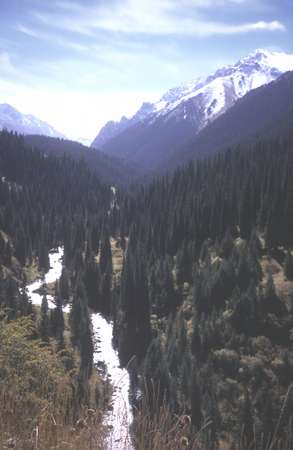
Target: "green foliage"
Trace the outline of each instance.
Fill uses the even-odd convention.
[[[93,345],[90,324],[90,320],[86,293],[85,288],[82,282],[79,282],[77,286],[76,291],[73,296],[71,309],[69,318],[71,331],[71,343],[79,348],[81,356],[81,370],[85,373],[87,379],[91,376],[93,365]]]
[[[48,303],[46,295],[44,295],[42,299],[41,309],[40,313],[39,330],[39,331],[41,338],[44,342],[48,342],[49,340],[49,331],[50,327],[49,320],[49,316],[48,311],[49,313]]]
[[[57,412],[58,408],[65,410],[72,400],[71,380],[69,374],[66,373],[61,360],[50,348],[42,345],[41,341],[35,338],[36,334],[35,326],[31,318],[22,318],[8,323],[0,322],[0,357],[1,391],[8,399],[11,394],[17,400],[17,404],[14,404],[12,412],[7,409],[7,414],[15,414],[15,422],[19,427],[21,422],[28,420],[33,421],[35,416],[40,413],[42,409],[50,404]],[[7,402],[7,408],[9,408],[9,402]]]
[[[59,349],[63,348],[64,344],[64,335],[63,337],[64,329],[64,325],[63,304],[63,300],[62,300],[59,288],[59,285],[56,281],[55,288],[55,303],[56,307],[50,311],[50,331],[53,336],[57,338]]]

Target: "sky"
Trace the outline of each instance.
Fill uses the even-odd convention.
[[[168,89],[195,78],[211,74],[218,68],[235,62],[256,48],[293,52],[293,0],[36,0],[0,0],[0,103],[8,103],[24,113],[30,113],[47,122],[71,139],[94,139],[101,127],[109,120],[118,120],[123,115],[129,116],[135,113],[143,101],[156,101]]]

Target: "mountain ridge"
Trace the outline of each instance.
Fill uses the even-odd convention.
[[[148,171],[164,163],[177,147],[189,141],[199,133],[208,125],[234,105],[237,100],[256,88],[275,80],[286,71],[293,68],[293,55],[265,50],[258,49],[238,61],[235,65],[223,67],[204,80],[198,79],[167,91],[157,103],[144,103],[134,116],[129,119],[124,118],[119,122],[108,122],[102,129],[92,144],[92,147],[101,149],[106,153],[122,157],[140,164]]]
[[[168,168],[172,170],[177,167],[179,160],[181,164],[189,160],[207,156],[227,149],[245,145],[260,139],[266,140],[277,137],[281,134],[287,136],[292,129],[293,121],[293,102],[292,98],[293,88],[293,70],[282,75],[277,79],[268,84],[251,91],[246,95],[238,100],[235,104],[222,115],[205,128],[192,140],[183,148],[174,150],[169,162]]]
[[[30,114],[23,114],[15,108],[9,104],[5,103],[0,104],[0,130],[4,129],[26,135],[33,134],[41,135],[58,138],[65,138],[65,136],[49,124],[45,122]]]

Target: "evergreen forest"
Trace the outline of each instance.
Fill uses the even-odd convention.
[[[92,359],[96,343],[92,331],[91,312],[99,312],[114,324],[114,346],[118,349],[121,364],[130,374],[134,418],[131,428],[134,448],[140,450],[172,450],[183,448],[203,450],[288,450],[293,448],[292,424],[293,412],[293,150],[293,138],[289,135],[256,141],[180,167],[175,172],[127,188],[118,181],[113,202],[113,173],[102,178],[83,160],[34,148],[21,136],[3,130],[0,134],[0,388],[1,449],[19,430],[23,446],[9,448],[29,449],[33,438],[26,433],[36,421],[46,423],[45,430],[51,430],[57,417],[63,427],[61,431],[48,433],[47,441],[38,448],[58,448],[95,449],[107,447],[94,447],[89,417],[83,427],[81,418],[95,411],[95,433],[103,434],[102,418],[111,399],[111,383]],[[32,305],[25,286],[48,271],[50,250],[64,248],[62,275],[57,282],[44,288],[40,308]],[[73,439],[69,430],[82,428],[82,440],[63,448],[60,443]],[[152,432],[158,423],[161,428],[159,444],[155,442]],[[180,441],[174,438],[174,427],[180,428]],[[55,309],[48,308],[48,296],[54,299]],[[163,429],[169,419],[170,429]]]

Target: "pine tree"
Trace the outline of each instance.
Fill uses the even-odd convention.
[[[241,432],[243,437],[243,442],[244,448],[248,448],[253,445],[254,437],[254,425],[252,411],[252,407],[250,397],[248,392],[246,389],[240,420],[240,424],[242,428]]]
[[[238,285],[241,290],[242,291],[246,291],[248,288],[251,281],[251,273],[250,266],[248,261],[247,256],[245,253],[241,253],[240,256],[238,265],[237,276],[237,281]]]
[[[25,283],[24,283],[21,290],[20,305],[20,309],[22,314],[27,315],[31,315],[33,312],[32,304],[31,300],[28,296]]]
[[[239,220],[240,234],[241,238],[245,239],[249,239],[252,229],[251,204],[250,187],[249,182],[247,182],[242,194],[240,201],[239,212]]]
[[[123,341],[128,342],[129,352],[130,358],[134,352],[139,359],[144,356],[151,339],[150,314],[150,307],[148,285],[146,274],[146,270],[143,252],[141,248],[135,249],[129,246],[126,257],[124,261],[121,282],[120,306],[123,313],[124,335]]]
[[[190,396],[191,404],[191,412],[192,424],[197,432],[200,428],[202,420],[201,396],[198,381],[196,374],[197,370],[196,365],[195,364],[194,367],[192,371],[191,392]]]
[[[73,345],[78,345],[80,337],[82,333],[82,328],[84,325],[85,318],[88,316],[86,294],[85,289],[83,284],[79,281],[75,292],[73,296],[72,302],[69,319],[71,331],[71,340]]]
[[[39,246],[39,251],[38,255],[39,259],[39,269],[44,272],[46,272],[49,270],[50,266],[49,260],[48,249],[44,242],[41,242]]]
[[[176,279],[178,286],[182,286],[185,281],[190,283],[192,280],[192,261],[189,249],[186,242],[185,241],[183,245],[181,248],[178,252],[176,258]]]
[[[49,328],[50,328],[48,311],[49,311],[47,298],[46,294],[44,294],[42,300],[40,315],[39,330],[40,335],[42,340],[45,342],[49,342]]]
[[[112,254],[110,240],[109,236],[107,232],[104,232],[104,235],[102,239],[100,253],[100,262],[99,260],[100,266],[101,274],[103,274],[107,271],[112,274],[113,270],[112,261]]]
[[[93,345],[91,332],[90,319],[85,287],[81,280],[79,280],[77,286],[76,291],[74,294],[70,314],[71,340],[73,344],[79,348],[81,359],[80,368],[85,377],[89,378],[92,372],[93,358]]]
[[[69,298],[69,279],[68,272],[64,266],[59,280],[59,289],[60,295],[63,300],[68,300]]]
[[[100,269],[98,265],[94,259],[93,255],[91,255],[89,260],[87,263],[84,276],[84,284],[86,289],[89,307],[96,311],[100,310],[102,306],[102,302],[101,293],[101,278]]]
[[[284,264],[284,271],[285,275],[288,280],[293,281],[293,258],[291,252],[287,252]]]
[[[64,342],[63,332],[64,334],[64,326],[63,305],[63,300],[61,296],[58,283],[56,281],[55,290],[55,304],[56,306],[54,310],[52,310],[51,328],[54,335],[57,339],[59,347],[63,348],[62,347]]]

